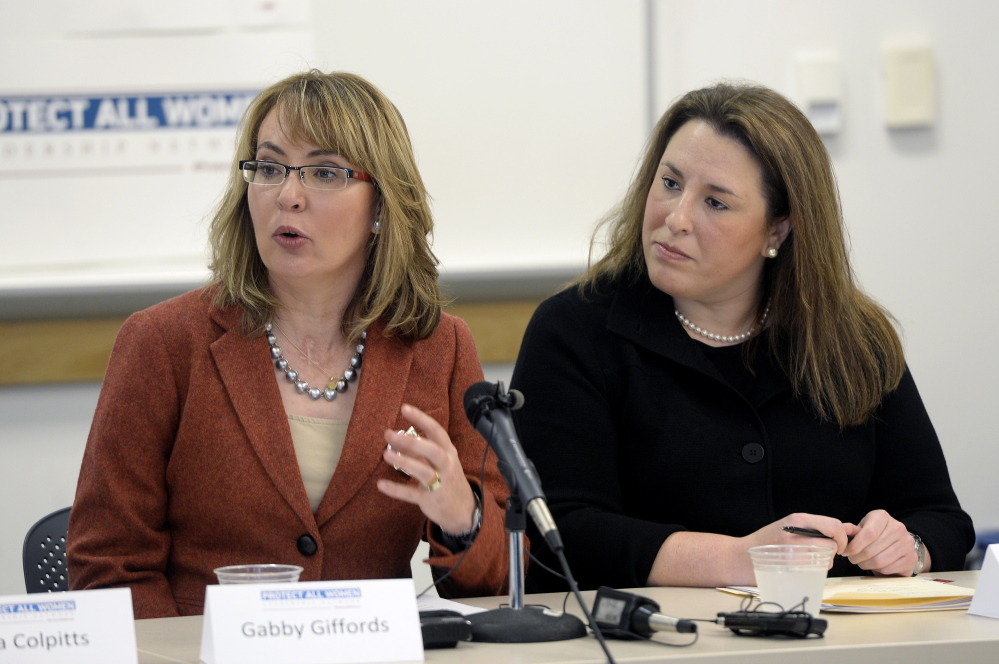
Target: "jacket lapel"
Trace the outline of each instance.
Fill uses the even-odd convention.
[[[312,521],[312,513],[298,467],[288,424],[271,363],[264,360],[270,353],[264,336],[248,339],[239,328],[239,309],[234,307],[222,312],[214,312],[213,317],[226,330],[211,346],[211,352],[228,395],[252,447],[277,491],[306,524]]]
[[[386,445],[383,434],[385,429],[398,428],[401,416],[399,411],[408,383],[413,356],[413,345],[403,343],[398,337],[383,337],[384,323],[380,320],[368,330],[363,364],[358,381],[355,404],[347,431],[343,450],[330,484],[316,512],[316,522],[321,526],[330,519],[367,485],[371,476],[383,462],[382,455]]]
[[[644,274],[636,285],[620,283],[615,291],[608,321],[609,330],[650,351],[672,361],[723,381],[721,374],[685,332],[675,317],[672,297],[653,286]]]

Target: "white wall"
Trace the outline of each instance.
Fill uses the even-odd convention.
[[[944,446],[956,490],[979,530],[999,528],[999,449],[990,425],[999,360],[988,335],[999,320],[999,280],[992,273],[994,246],[999,245],[999,216],[990,206],[999,140],[993,109],[999,106],[999,80],[992,70],[999,57],[994,27],[999,24],[999,6],[989,0],[959,0],[943,5],[932,0],[701,0],[654,0],[654,105],[658,114],[678,93],[722,77],[749,77],[794,96],[793,57],[802,50],[835,50],[844,62],[845,129],[828,143],[837,168],[858,278],[901,322],[911,366]],[[501,254],[510,266],[543,260],[548,247],[582,258],[591,224],[616,201],[630,175],[647,130],[644,59],[644,2],[625,2],[381,3],[316,0],[313,6],[318,67],[354,69],[383,88],[405,115],[442,224],[435,241],[443,254],[457,256],[473,245],[484,263]],[[20,548],[24,530],[41,514],[69,503],[96,395],[95,385],[0,389],[0,553],[0,594],[21,591]],[[940,119],[931,130],[889,131],[884,128],[880,47],[887,39],[927,40],[937,51]],[[0,215],[0,229],[20,221]]]
[[[46,514],[72,504],[80,464],[99,392],[99,384],[88,384],[0,388],[0,506],[0,594],[20,594],[25,591],[21,561],[23,541],[29,527]]]

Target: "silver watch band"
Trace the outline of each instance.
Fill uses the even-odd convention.
[[[912,538],[917,556],[917,562],[912,571],[911,576],[915,576],[922,572],[925,566],[925,544],[919,536],[913,533],[909,532],[909,534]]]

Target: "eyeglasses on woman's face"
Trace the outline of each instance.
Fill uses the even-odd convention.
[[[303,185],[308,188],[320,190],[343,190],[350,179],[374,183],[373,177],[367,173],[341,167],[313,165],[299,166],[291,166],[268,160],[244,160],[239,162],[239,167],[246,182],[253,185],[270,186],[281,185],[291,171],[298,171]]]

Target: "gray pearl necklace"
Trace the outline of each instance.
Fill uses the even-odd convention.
[[[297,392],[315,400],[322,397],[331,402],[341,393],[346,391],[350,382],[355,382],[358,378],[364,355],[365,347],[363,343],[357,345],[355,354],[350,361],[350,366],[346,369],[342,378],[335,381],[331,378],[326,388],[310,387],[306,381],[300,379],[298,372],[294,370],[283,356],[281,349],[277,344],[276,336],[272,332],[272,324],[268,323],[265,327],[267,341],[270,348],[270,352],[276,368],[284,373],[288,381],[294,384]],[[361,342],[366,341],[366,331],[361,334]]]
[[[677,310],[674,311],[675,315],[682,324],[697,334],[716,341],[731,343],[745,341],[758,332],[763,327],[769,312],[770,304],[769,299],[760,319],[747,331],[741,334],[735,335],[722,335],[710,332],[697,326],[684,316]]]

